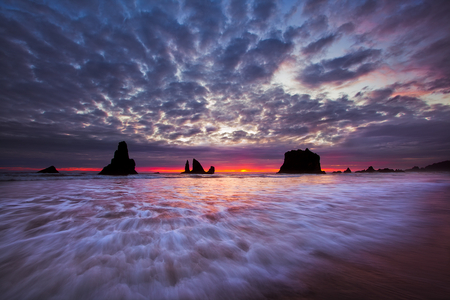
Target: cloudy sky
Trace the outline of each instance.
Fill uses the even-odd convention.
[[[43,168],[53,164],[59,169],[76,168],[99,169],[108,164],[119,142],[125,140],[139,171],[182,170],[186,159],[198,158],[205,168],[215,164],[217,170],[278,170],[283,161],[283,153],[289,150],[309,148],[320,155],[323,169],[362,169],[372,165],[376,168],[410,168],[450,159],[450,1],[412,1],[350,0],[346,1],[198,0],[174,1],[0,0],[0,167],[4,169]]]

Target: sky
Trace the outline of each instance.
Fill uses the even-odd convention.
[[[217,171],[277,171],[282,164],[285,151],[308,148],[321,156],[322,170],[364,169],[371,165],[375,168],[411,168],[450,159],[450,14],[450,1],[356,1],[309,1],[235,0],[137,1],[53,0],[42,1],[0,0],[0,169],[5,170],[38,170],[52,165],[61,170],[99,170],[109,163],[120,141],[127,141],[130,157],[134,158],[139,172],[183,170],[186,159],[197,158],[206,169],[213,164]]]

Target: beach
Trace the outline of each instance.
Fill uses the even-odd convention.
[[[2,173],[0,177],[0,299],[448,299],[450,292],[450,173],[283,175],[264,173],[217,173],[213,175],[149,174],[112,177],[77,173],[64,174]]]

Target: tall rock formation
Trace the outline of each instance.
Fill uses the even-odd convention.
[[[54,166],[50,166],[50,167],[43,169],[37,172],[38,173],[59,173],[55,167]]]
[[[307,147],[304,151],[299,149],[297,150],[292,150],[285,153],[284,162],[280,169],[278,173],[285,173],[300,174],[304,173],[309,174],[324,174],[325,172],[321,170],[320,161],[320,157],[318,154],[311,152]]]
[[[130,159],[128,153],[127,145],[125,141],[119,143],[118,148],[114,154],[114,158],[112,159],[110,164],[103,168],[99,175],[120,175],[139,174],[135,170],[135,163],[134,159]]]
[[[184,173],[190,173],[190,169],[189,162],[187,159],[185,166],[185,170]]]
[[[191,171],[189,168],[189,163],[187,160],[185,166],[185,171],[181,173],[186,174],[184,173],[193,174],[213,174],[215,173],[215,169],[214,166],[211,166],[207,173],[206,171],[205,171],[200,163],[195,159],[193,159],[193,168]]]

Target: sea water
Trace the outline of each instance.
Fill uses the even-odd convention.
[[[181,175],[177,174],[145,174],[115,177],[80,174],[65,175],[6,173],[0,175],[0,299],[450,299],[450,174],[424,173],[297,175],[254,174]]]

